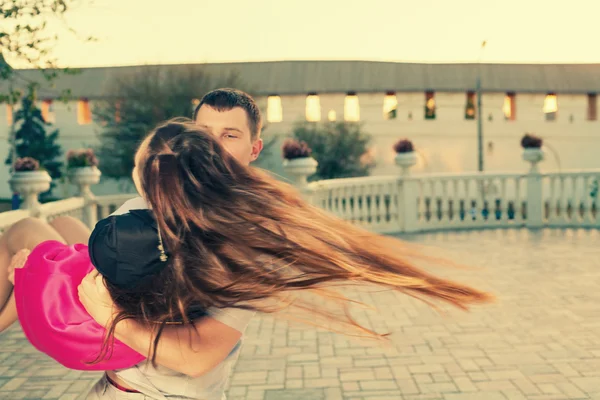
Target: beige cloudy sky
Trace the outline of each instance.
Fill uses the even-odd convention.
[[[62,66],[91,66],[265,60],[315,59],[360,59],[393,61],[472,62],[477,60],[482,39],[489,41],[482,59],[487,62],[600,62],[600,0],[571,0],[567,2],[548,0],[434,0],[426,1],[386,0],[95,0],[91,5],[81,6],[67,16],[68,23],[79,32],[97,37],[97,43],[83,43],[68,33],[63,34],[54,54]]]

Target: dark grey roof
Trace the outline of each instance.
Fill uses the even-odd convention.
[[[43,90],[39,93],[49,96],[70,88],[73,96],[95,98],[107,96],[107,84],[114,77],[150,68],[169,70],[196,68],[221,76],[236,71],[244,82],[253,89],[254,95],[285,94],[364,92],[407,91],[466,91],[475,89],[477,75],[480,70],[484,92],[504,92],[508,91],[538,93],[554,92],[559,93],[600,93],[600,64],[480,64],[434,64],[355,61],[276,61],[271,62],[223,63],[184,65],[145,66],[85,68],[78,75],[62,75],[56,80],[54,90]],[[35,78],[40,72],[20,69],[18,81]]]

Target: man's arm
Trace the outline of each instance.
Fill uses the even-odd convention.
[[[156,351],[156,363],[189,376],[195,377],[203,375],[213,369],[229,355],[241,338],[242,332],[214,318],[204,317],[193,325],[172,325],[166,326],[159,339]],[[149,354],[153,347],[152,332],[137,322],[130,320],[126,320],[117,324],[115,334],[116,338],[142,354]]]
[[[193,325],[167,325],[159,339],[156,354],[156,363],[190,376],[199,376],[209,371],[225,359],[238,342],[255,312],[246,310],[229,308],[230,309],[207,309],[209,316],[200,319]],[[109,326],[116,314],[116,308],[100,274],[96,271],[91,271],[83,280],[78,289],[78,298],[90,316],[102,326]],[[153,348],[153,334],[151,329],[133,320],[123,320],[116,325],[115,337],[141,354],[148,356]]]

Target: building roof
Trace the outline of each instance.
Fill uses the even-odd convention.
[[[221,76],[236,72],[245,84],[254,89],[252,94],[259,95],[278,94],[282,95],[315,93],[375,92],[398,91],[466,91],[475,89],[477,76],[480,70],[483,91],[490,92],[546,93],[600,93],[600,64],[435,64],[356,61],[275,61],[271,62],[219,63],[177,65],[83,68],[79,74],[73,75],[61,74],[54,83],[54,88],[41,88],[40,94],[51,98],[68,88],[75,97],[97,98],[111,96],[107,92],[108,84],[115,78],[155,67],[162,71],[201,69],[210,74]],[[39,79],[40,73],[34,70],[18,70],[17,81],[19,85],[30,79]],[[6,90],[7,82],[0,82],[0,90]]]

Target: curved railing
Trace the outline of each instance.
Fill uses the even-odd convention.
[[[83,197],[72,197],[67,199],[50,202],[41,205],[34,210],[16,210],[0,213],[0,233],[4,231],[14,223],[22,219],[30,216],[40,218],[47,221],[51,221],[56,218],[62,216],[70,216],[84,221],[88,226],[92,227],[99,218],[103,218],[109,215],[126,201],[138,195],[136,194],[119,194],[95,197],[91,200],[87,200]]]

